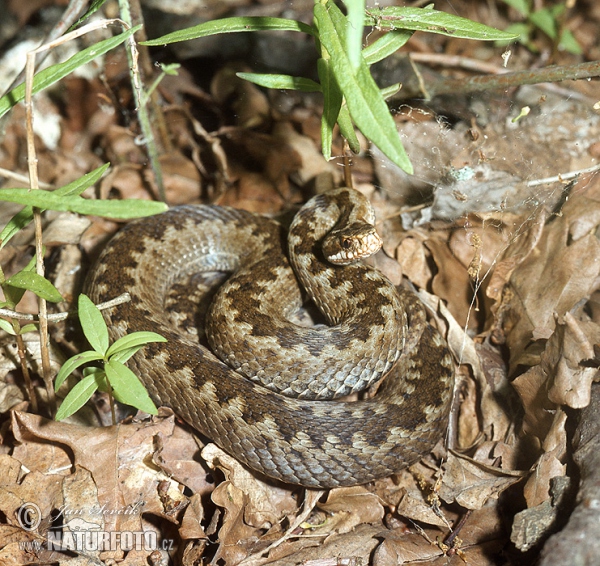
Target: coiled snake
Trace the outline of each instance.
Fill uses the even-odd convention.
[[[440,334],[426,323],[424,307],[409,290],[397,289],[377,271],[360,263],[342,266],[360,253],[359,247],[380,248],[370,204],[356,190],[341,188],[313,198],[297,214],[287,236],[280,224],[264,217],[231,208],[206,205],[175,207],[163,214],[130,223],[106,246],[88,280],[87,291],[94,302],[106,301],[128,291],[132,301],[104,312],[113,340],[132,331],[149,330],[163,335],[169,341],[146,345],[130,362],[157,404],[169,406],[186,421],[252,469],[290,484],[324,488],[359,484],[390,475],[419,460],[443,435],[452,395],[454,372],[451,357]],[[213,298],[205,324],[212,350],[233,367],[219,360],[194,334],[196,312],[181,313],[181,304],[189,303],[197,272],[234,272]],[[305,327],[290,323],[288,319],[303,302],[298,279],[321,311],[327,324]],[[340,402],[331,399],[357,391],[389,372],[375,396],[358,402]],[[172,307],[172,295],[180,295],[178,308]],[[293,270],[286,257],[286,236]]]

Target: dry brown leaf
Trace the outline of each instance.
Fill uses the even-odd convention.
[[[428,253],[423,241],[419,239],[411,237],[407,237],[402,239],[395,251],[394,256],[397,260],[401,268],[403,274],[411,281],[421,289],[427,288],[432,277],[432,273],[428,260]]]
[[[438,268],[437,272],[432,281],[432,288],[435,295],[445,301],[448,309],[462,327],[470,326],[475,327],[477,322],[475,317],[469,317],[471,301],[471,294],[464,291],[471,288],[471,281],[466,269],[451,252],[445,239],[445,234],[440,237],[431,237],[424,243],[430,251]]]
[[[326,502],[318,504],[319,509],[331,515],[322,529],[318,528],[313,532],[318,533],[324,530],[339,533],[346,533],[351,531],[358,525],[364,523],[380,523],[384,515],[384,508],[380,499],[373,493],[362,486],[334,489],[329,492]]]
[[[108,532],[133,530],[131,526],[139,527],[142,512],[156,515],[172,521],[170,503],[186,501],[176,483],[164,474],[146,463],[153,451],[153,439],[156,434],[169,435],[173,427],[173,418],[166,419],[150,424],[135,424],[96,428],[73,425],[51,421],[25,413],[13,413],[12,432],[21,444],[18,454],[23,458],[25,467],[33,469],[40,463],[37,453],[25,452],[23,447],[41,443],[56,449],[65,444],[73,454],[73,464],[82,466],[89,470],[97,489],[98,504],[108,509],[104,516],[105,528]],[[43,474],[52,474],[52,468],[47,467]],[[159,484],[166,486],[159,494]],[[81,513],[92,512],[83,508]]]
[[[160,165],[162,169],[163,181],[167,202],[171,205],[187,204],[198,200],[202,193],[201,176],[195,163],[180,153],[175,151],[161,155],[159,159]]]
[[[202,457],[212,469],[220,468],[227,480],[243,493],[245,500],[243,511],[243,518],[246,524],[258,529],[267,529],[279,522],[282,517],[297,510],[297,502],[291,491],[294,488],[284,489],[261,481],[245,468],[235,459],[224,452],[214,444],[209,444],[202,451]]]
[[[562,214],[546,225],[543,233],[535,249],[514,271],[511,278],[511,288],[514,292],[511,302],[511,311],[506,321],[507,331],[506,336],[511,355],[511,369],[515,368],[517,363],[523,363],[523,355],[526,347],[533,338],[549,338],[555,328],[554,315],[563,316],[583,299],[588,299],[598,285],[600,270],[600,262],[589,261],[588,258],[600,257],[600,243],[594,233],[582,233],[580,229],[581,222],[588,226],[599,218],[600,204],[595,196],[600,192],[600,181],[589,184],[586,191],[569,200],[562,209]],[[539,281],[538,285],[531,284]]]
[[[208,470],[196,459],[200,453],[199,441],[193,431],[186,426],[175,426],[171,435],[163,438],[162,434],[157,435],[155,445],[156,450],[153,456],[153,460],[166,474],[189,488],[194,494],[205,495],[214,489],[214,482],[208,476]]]
[[[448,454],[448,459],[444,466],[444,474],[442,480],[442,485],[439,493],[441,498],[448,503],[456,502],[466,509],[479,509],[485,505],[490,498],[496,499],[501,492],[522,479],[524,473],[516,471],[508,471],[481,463],[467,457],[452,452]]]

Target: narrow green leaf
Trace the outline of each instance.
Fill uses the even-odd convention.
[[[160,46],[182,41],[190,40],[222,33],[246,32],[275,30],[284,31],[294,31],[301,32],[313,35],[314,31],[312,27],[299,21],[272,17],[265,17],[248,16],[244,17],[234,17],[214,20],[192,27],[176,31],[152,40],[142,42],[142,45],[153,46]]]
[[[533,12],[529,15],[529,19],[534,25],[540,29],[553,40],[557,38],[557,24],[556,20],[549,10],[545,8]]]
[[[525,17],[530,13],[530,9],[529,4],[527,0],[503,0],[505,3],[518,11]]]
[[[346,51],[348,58],[353,70],[356,71],[361,63],[361,54],[363,37],[365,6],[365,0],[344,0],[347,9],[346,42]]]
[[[331,158],[331,151],[333,139],[333,129],[338,119],[343,99],[341,91],[332,71],[329,59],[320,58],[317,63],[318,76],[321,83],[324,99],[323,112],[321,120],[321,131],[322,151],[323,155],[328,162]]]
[[[54,386],[56,392],[58,390],[68,376],[72,374],[77,369],[84,364],[103,359],[103,356],[97,352],[93,351],[86,351],[72,357],[65,361],[58,373],[56,377]]]
[[[562,29],[559,45],[559,49],[563,49],[573,54],[578,55],[582,54],[583,52],[582,48],[575,37],[570,30],[566,29]]]
[[[34,78],[33,93],[36,93],[50,86],[65,77],[73,71],[124,42],[132,35],[142,27],[136,25],[135,27],[118,35],[102,41],[80,51],[65,62],[53,65],[37,73]],[[18,86],[0,98],[0,118],[25,97],[25,85],[23,84]]]
[[[94,350],[103,356],[105,356],[109,347],[109,339],[107,326],[100,311],[90,299],[84,294],[80,294],[78,298],[78,316],[85,336],[88,341]]]
[[[307,92],[321,92],[321,86],[316,82],[307,78],[276,74],[262,74],[239,72],[235,74],[240,78],[248,81],[263,87],[277,89],[297,90]]]
[[[63,300],[63,298],[55,287],[48,280],[36,273],[22,271],[15,274],[8,279],[5,284],[21,289],[32,291],[38,296],[50,302],[57,303]]]
[[[120,338],[109,347],[106,353],[106,357],[111,357],[118,353],[134,348],[138,348],[153,342],[167,342],[167,339],[157,333],[146,331],[139,331],[124,336]]]
[[[514,39],[514,35],[467,19],[444,12],[426,8],[402,7],[391,6],[384,8],[367,11],[366,24],[382,29],[400,29],[436,33],[453,37],[490,41],[495,40],[507,40]]]
[[[157,202],[132,199],[116,200],[91,200],[76,196],[65,196],[57,195],[53,192],[38,190],[32,192],[28,189],[11,188],[7,189],[0,189],[0,201],[16,202],[20,204],[33,206],[45,210],[67,211],[85,215],[92,215],[118,219],[130,219],[158,214],[167,210],[166,204]]]
[[[353,121],[366,137],[372,141],[390,159],[408,173],[412,173],[413,169],[400,140],[394,121],[385,102],[363,59],[356,73],[350,72],[350,65],[344,49],[345,41],[344,31],[345,19],[333,2],[328,1],[326,5],[318,3],[313,9],[321,43],[330,55],[333,72],[343,94]]]
[[[64,399],[57,412],[55,419],[58,421],[62,420],[70,416],[80,409],[92,396],[98,388],[98,384],[97,379],[99,378],[98,374],[92,374],[87,376],[77,383]]]
[[[414,32],[402,30],[394,30],[383,35],[370,45],[363,49],[362,53],[367,65],[371,65],[386,58],[405,45]]]
[[[85,13],[70,27],[68,31],[72,31],[78,27],[82,24],[88,19],[97,11],[98,11],[107,0],[92,0],[91,4]]]
[[[121,350],[117,352],[110,356],[111,359],[117,362],[123,363],[124,364],[140,350],[146,346],[144,345],[140,345],[126,349]]]
[[[351,151],[355,154],[359,154],[361,150],[360,142],[356,134],[347,106],[343,104],[338,116],[338,123],[341,135],[345,138]]]
[[[380,90],[382,98],[383,97],[385,101],[399,92],[401,88],[401,84],[400,83],[396,83]]]
[[[7,320],[0,318],[0,329],[4,331],[13,336],[17,334],[16,333],[13,328],[13,325]]]
[[[32,323],[31,323],[21,327],[20,332],[21,334],[25,334],[31,332],[36,332],[38,329],[36,325]]]
[[[113,360],[109,360],[105,366],[106,375],[111,386],[115,397],[118,401],[134,407],[147,413],[156,415],[158,411],[138,377],[128,368],[124,365]]]
[[[91,172],[86,174],[65,186],[54,190],[53,194],[62,196],[73,195],[79,195],[86,189],[91,186],[104,175],[110,164],[107,163]],[[31,206],[27,206],[14,216],[0,233],[0,249],[2,249],[11,238],[23,228],[27,226],[33,219],[33,211]]]

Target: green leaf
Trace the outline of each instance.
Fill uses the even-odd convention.
[[[328,162],[331,158],[331,151],[333,139],[333,129],[337,121],[343,100],[343,96],[331,68],[331,63],[329,59],[320,58],[317,62],[317,69],[324,97],[324,101],[323,112],[321,120],[321,133],[322,151],[323,155]]]
[[[345,50],[345,19],[335,4],[329,1],[324,5],[319,3],[315,5],[314,12],[321,43],[330,55],[333,72],[343,94],[353,121],[366,137],[372,141],[390,159],[408,173],[412,173],[412,167],[400,140],[394,121],[384,100],[363,59],[356,73],[350,72],[350,65]]]
[[[146,331],[139,331],[124,336],[120,338],[109,347],[106,353],[106,357],[111,357],[114,359],[115,354],[126,352],[133,348],[136,352],[140,348],[152,342],[167,342],[167,339],[157,333]],[[119,359],[118,361],[123,362],[127,360]],[[127,358],[131,357],[132,353]]]
[[[98,11],[107,0],[92,0],[91,4],[85,13],[70,27],[68,31],[72,31],[78,27],[93,15],[97,11]]]
[[[32,323],[31,323],[21,327],[20,332],[20,334],[23,334],[31,332],[36,332],[38,329],[36,325]]]
[[[385,34],[379,38],[373,43],[365,48],[362,52],[364,58],[367,65],[371,65],[386,58],[405,45],[414,32],[402,30],[394,30]]]
[[[530,23],[520,22],[509,25],[506,29],[506,31],[514,35],[517,41],[525,45],[529,42],[529,37],[532,27]],[[504,41],[496,41],[495,44],[500,46],[507,45],[514,40],[506,40]]]
[[[400,83],[396,83],[380,90],[382,97],[386,100],[393,96],[399,92],[401,88],[401,84]]]
[[[530,14],[529,19],[532,23],[552,39],[557,39],[557,24],[556,20],[548,9],[540,9]]]
[[[56,377],[54,386],[56,392],[58,390],[68,376],[72,374],[77,369],[84,364],[103,359],[103,356],[97,352],[93,351],[86,351],[72,357],[65,361],[58,373]]]
[[[50,302],[57,303],[63,300],[63,298],[55,287],[48,280],[36,273],[22,271],[15,274],[6,280],[5,284],[21,289],[32,291],[34,293],[38,296]]]
[[[107,326],[100,311],[90,299],[84,294],[80,294],[78,298],[78,316],[85,336],[94,350],[101,355],[105,356],[109,347],[109,339]]]
[[[80,409],[92,396],[98,388],[98,384],[99,374],[92,374],[87,376],[77,383],[65,398],[57,412],[55,419],[58,421],[62,420],[70,416]]]
[[[133,199],[115,200],[91,200],[76,196],[62,196],[55,193],[41,190],[32,191],[28,189],[10,188],[0,190],[0,201],[16,202],[20,204],[33,206],[45,210],[67,211],[87,215],[102,216],[117,219],[128,219],[153,215],[166,211],[168,207],[163,203]]]
[[[316,82],[307,78],[276,74],[259,74],[253,73],[239,72],[235,75],[243,79],[263,87],[277,89],[297,90],[307,92],[321,92],[321,86]]]
[[[567,51],[572,54],[579,55],[583,53],[583,51],[580,45],[572,33],[567,29],[563,29],[561,35],[559,43],[559,48]]]
[[[356,134],[347,106],[343,105],[338,116],[338,123],[341,135],[345,138],[351,151],[355,154],[359,154],[361,150],[360,142]]]
[[[159,412],[150,398],[146,390],[136,375],[131,370],[121,363],[110,359],[105,366],[106,375],[111,386],[115,397],[118,401],[134,407],[147,413],[155,415]]]
[[[344,0],[347,10],[346,41],[346,52],[352,69],[356,72],[361,62],[361,53],[363,37],[365,6],[365,0]]]
[[[86,174],[65,186],[54,190],[53,194],[62,196],[71,195],[79,195],[86,189],[96,183],[103,175],[108,168],[110,164],[106,164]],[[33,219],[33,211],[31,206],[27,206],[12,218],[0,233],[0,250],[17,233],[23,228],[27,226]]]
[[[529,4],[531,4],[526,0],[503,0],[505,3],[518,11],[524,16],[527,17],[530,12],[530,8]]]
[[[488,26],[457,16],[448,13],[425,8],[399,7],[392,6],[367,12],[366,24],[383,29],[399,29],[437,33],[453,37],[491,41],[492,40],[513,40],[515,36]]]
[[[153,46],[161,46],[177,42],[190,40],[222,33],[247,32],[271,30],[288,31],[294,31],[301,32],[313,35],[314,31],[312,27],[299,21],[272,17],[256,17],[249,16],[245,17],[233,17],[210,21],[196,26],[176,31],[152,40],[141,42],[142,45]]]
[[[4,331],[13,336],[17,334],[16,333],[14,329],[12,324],[7,320],[0,318],[0,329]]]
[[[91,61],[122,43],[142,27],[136,25],[135,27],[114,37],[102,41],[80,51],[65,62],[51,66],[37,73],[34,78],[33,93],[36,93],[49,87],[69,74],[76,69]],[[23,84],[18,86],[0,98],[0,117],[7,113],[10,109],[25,97],[25,85]]]

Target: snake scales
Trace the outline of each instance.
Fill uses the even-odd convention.
[[[87,282],[88,295],[98,303],[128,291],[132,301],[104,313],[113,340],[132,331],[149,330],[162,334],[169,341],[146,345],[130,363],[157,404],[172,407],[176,413],[250,468],[287,483],[322,488],[359,484],[390,475],[420,459],[442,436],[451,402],[454,374],[451,358],[439,333],[426,323],[424,308],[411,292],[395,288],[383,275],[361,263],[333,266],[323,255],[342,265],[356,253],[355,246],[381,246],[372,226],[374,220],[370,205],[354,190],[342,188],[313,198],[296,216],[288,235],[277,222],[241,210],[207,205],[174,207],[164,214],[129,223],[105,248]],[[191,301],[197,272],[234,272],[213,299],[206,325],[212,349],[236,369],[224,364],[194,335],[196,313],[180,313]],[[308,328],[289,323],[288,318],[303,303],[296,277],[313,297],[327,324]],[[330,400],[368,386],[388,371],[376,396],[355,403]],[[287,259],[286,236],[295,276]],[[173,307],[172,295],[179,295],[179,308]]]

